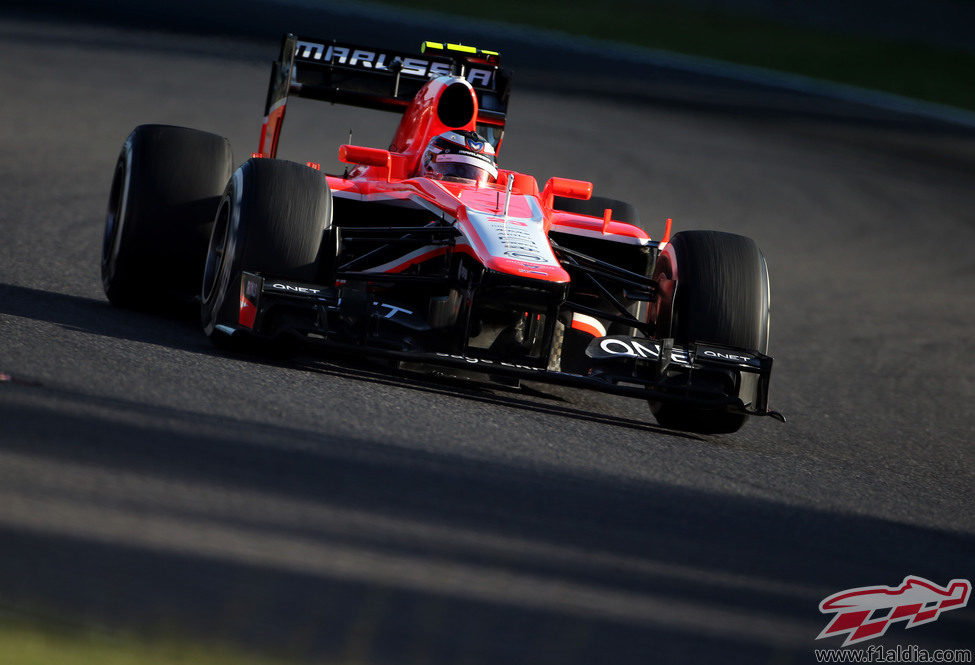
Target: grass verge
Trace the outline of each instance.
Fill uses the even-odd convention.
[[[56,627],[0,618],[0,663],[7,665],[285,665],[287,661],[266,657],[221,644],[201,644],[168,639],[147,639],[124,634],[98,632],[72,627]]]
[[[657,2],[634,0],[602,0],[597,3],[577,3],[554,0],[496,0],[491,3],[459,3],[454,0],[418,0],[410,5],[450,14],[542,27],[595,38],[612,40],[787,72],[874,89],[948,105],[975,110],[975,54],[926,45],[901,43],[868,37],[828,33],[769,21]],[[449,39],[449,36],[429,35],[431,39]]]

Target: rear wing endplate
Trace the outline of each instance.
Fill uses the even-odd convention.
[[[497,147],[504,127],[509,95],[510,75],[500,67],[500,57],[497,53],[459,45],[425,42],[419,54],[364,47],[346,43],[298,37],[291,33],[283,35],[280,56],[272,64],[259,150],[262,156],[275,157],[288,95],[361,107],[402,113],[429,78],[446,75],[463,76],[473,87],[479,103],[478,130]]]

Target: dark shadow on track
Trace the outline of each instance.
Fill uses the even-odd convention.
[[[551,400],[564,401],[562,397],[531,386],[512,388],[479,382],[441,377],[428,379],[414,373],[406,374],[374,371],[361,364],[353,364],[347,360],[330,364],[320,361],[298,361],[295,367],[325,375],[354,379],[389,386],[401,387],[437,395],[448,395],[482,403],[607,425],[701,441],[721,439],[664,428],[645,421],[594,412],[551,403]],[[522,398],[515,395],[545,399],[549,403]]]
[[[0,283],[0,313],[54,323],[68,329],[210,355],[235,357],[254,362],[378,384],[456,397],[478,402],[578,420],[702,441],[710,438],[660,427],[649,422],[579,409],[560,404],[564,398],[541,387],[527,386],[516,390],[502,385],[394,371],[390,369],[379,371],[368,360],[328,355],[328,360],[310,359],[307,355],[289,359],[286,350],[279,353],[267,348],[263,353],[247,354],[217,350],[205,339],[196,321],[191,319],[186,310],[177,310],[174,317],[114,308],[106,301]],[[30,381],[31,377],[21,377],[20,381]],[[710,440],[721,441],[719,436]]]
[[[71,330],[113,338],[130,340],[178,349],[205,352],[213,348],[201,333],[198,320],[190,319],[190,309],[180,309],[170,312],[168,316],[115,308],[106,300],[77,296],[21,286],[0,283],[0,313],[55,324]]]
[[[121,630],[179,641],[188,638],[208,643],[223,642],[299,662],[368,665],[540,664],[567,665],[708,662],[735,663],[796,662],[790,649],[775,650],[733,639],[703,638],[691,632],[644,625],[635,626],[523,607],[514,607],[324,576],[317,576],[237,563],[0,528],[0,610],[42,625],[75,626],[82,630]],[[11,563],[10,550],[20,553]],[[41,577],[36,570],[54,571]]]
[[[18,400],[0,400],[0,454],[115,477],[178,484],[181,497],[192,497],[193,487],[248,497],[250,501],[289,500],[317,509],[357,515],[356,529],[326,517],[302,523],[257,515],[213,502],[157,501],[149,494],[101,500],[55,480],[32,488],[26,497],[99,511],[128,511],[147,520],[163,519],[195,529],[230,528],[257,535],[264,547],[289,548],[292,540],[404,560],[412,576],[441,561],[489,574],[499,571],[543,585],[567,583],[544,607],[479,598],[476,588],[467,598],[370,579],[344,579],[341,573],[314,573],[280,564],[242,564],[233,554],[193,553],[193,543],[172,550],[119,542],[0,525],[0,598],[6,606],[33,608],[149,631],[164,627],[200,637],[216,636],[316,658],[343,656],[357,638],[367,663],[422,663],[767,662],[774,658],[808,661],[821,619],[816,605],[825,593],[872,583],[898,583],[908,572],[942,582],[967,574],[975,544],[970,536],[672,485],[605,478],[595,473],[533,469],[385,443],[57,390],[0,384],[0,391],[17,391]],[[748,636],[708,635],[621,608],[580,607],[571,600],[577,585],[600,592],[683,604],[683,616],[716,611],[775,618],[810,626],[809,643],[772,647]],[[940,648],[964,644],[973,624],[958,612],[907,636],[912,642]]]

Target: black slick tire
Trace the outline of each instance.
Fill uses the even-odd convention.
[[[607,208],[612,210],[612,217],[614,221],[624,222],[641,228],[638,211],[634,206],[628,203],[614,199],[603,197],[593,196],[587,200],[556,197],[554,204],[555,209],[566,212],[581,214],[602,218]]]
[[[767,264],[757,245],[752,239],[734,234],[712,231],[687,231],[675,234],[658,258],[654,271],[655,278],[676,281],[676,289],[670,309],[671,315],[667,321],[658,320],[658,337],[674,337],[677,346],[694,342],[712,343],[767,353],[769,334],[769,286]],[[668,428],[705,433],[730,433],[739,430],[749,417],[743,414],[707,409],[668,402],[651,402],[652,412],[659,423]]]
[[[104,290],[110,302],[119,307],[161,310],[192,301],[198,293],[213,218],[233,165],[231,146],[225,138],[198,130],[162,125],[140,125],[127,137],[116,163],[104,229],[101,271]]]
[[[233,174],[218,207],[207,252],[202,282],[201,322],[205,333],[217,346],[236,347],[248,337],[239,325],[242,272],[247,271],[298,282],[317,283],[333,269],[335,249],[330,241],[335,235],[331,227],[332,205],[331,195],[325,176],[316,170],[290,161],[257,158],[248,160]]]

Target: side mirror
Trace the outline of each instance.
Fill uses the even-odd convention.
[[[593,187],[591,182],[575,180],[558,177],[552,177],[546,183],[541,194],[541,199],[543,206],[551,210],[554,204],[554,196],[576,199],[587,200],[591,198]]]
[[[345,144],[340,146],[338,155],[340,162],[368,166],[386,167],[389,168],[391,164],[391,153],[387,150]]]
[[[590,199],[592,194],[593,186],[591,182],[570,179],[558,177],[552,177],[547,181],[542,193],[567,198],[586,200]]]

